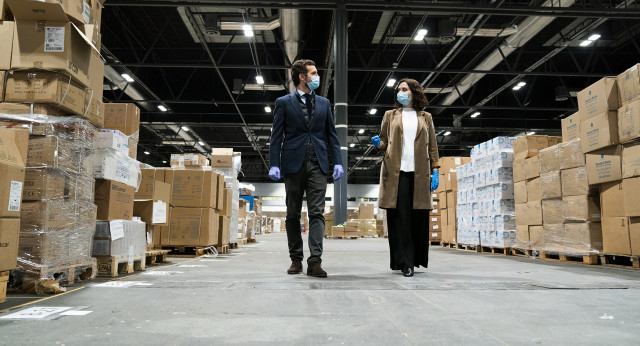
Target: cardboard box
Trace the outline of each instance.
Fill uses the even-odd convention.
[[[624,204],[625,216],[631,217],[635,217],[640,216],[640,177],[636,177],[630,178],[623,179],[622,184],[622,189],[624,197]]]
[[[529,226],[530,248],[534,250],[544,250],[546,245],[545,238],[545,230],[543,226]]]
[[[345,224],[344,231],[345,237],[357,237],[358,235],[358,222],[356,221],[347,221]]]
[[[457,171],[454,171],[446,173],[446,178],[444,182],[446,191],[456,191],[458,190]]]
[[[233,167],[233,148],[212,148],[211,163],[211,167]]]
[[[172,209],[170,221],[169,241],[169,245],[180,246],[208,246],[218,244],[219,220],[219,215],[214,209],[208,208],[189,208],[177,207]]]
[[[441,208],[445,208],[448,206],[444,205],[440,205],[442,204],[438,201],[440,200],[433,200],[432,203],[434,210],[436,209],[440,210]],[[440,215],[440,213],[437,214]]]
[[[171,205],[178,207],[209,208],[215,208],[217,203],[216,189],[218,185],[217,174],[211,171],[201,170],[167,170],[165,174],[165,182],[172,185]]]
[[[135,194],[135,199],[140,200],[163,200],[153,193],[156,192],[156,187],[159,186],[158,191],[163,192],[167,187],[167,185],[170,190],[171,188],[170,184],[164,183],[165,177],[165,170],[153,168],[149,169],[141,169],[142,179],[138,190]],[[169,189],[169,201],[170,201],[171,192]]]
[[[589,194],[589,185],[587,169],[586,167],[576,167],[578,168],[566,169],[561,171],[561,180],[562,196],[576,196],[585,195]]]
[[[640,255],[640,218],[636,217],[630,218],[629,226],[630,240],[632,255]]]
[[[73,228],[74,224],[73,216],[74,208],[72,203],[61,200],[51,200],[49,201],[25,201],[22,205],[22,210],[20,215],[22,231],[35,231],[40,232],[53,229]]]
[[[358,222],[358,235],[361,236],[368,237],[372,237],[376,235],[376,220],[374,219],[359,219]]]
[[[585,156],[582,150],[581,142],[579,138],[563,143],[559,145],[560,157],[560,165],[561,169],[568,169],[578,167],[582,167],[586,165]]]
[[[184,154],[171,154],[170,159],[170,166],[173,167],[184,167]]]
[[[543,135],[533,135],[531,136],[524,136],[519,138],[515,140],[514,145],[514,157],[516,160],[520,160],[532,157],[537,156],[540,150],[545,148],[549,146],[548,137]]]
[[[547,173],[541,174],[540,181],[541,191],[541,195],[542,199],[558,198],[562,196],[561,175],[561,171],[552,171]]]
[[[526,160],[514,160],[513,165],[513,176],[514,182],[518,182],[525,181],[526,179]]]
[[[453,191],[447,191],[446,196],[446,204],[441,199],[441,203],[443,207],[445,206],[450,209],[455,209],[457,205],[457,193]]]
[[[619,92],[619,98],[620,106],[622,107],[635,101],[640,100],[640,64],[636,64],[621,74],[617,76],[617,81]]]
[[[78,173],[81,166],[81,158],[74,149],[74,142],[55,136],[39,136],[30,138],[28,142],[28,156],[26,165],[30,168],[57,168],[65,172]]]
[[[221,210],[220,211],[220,215],[229,216],[233,215],[232,214],[233,198],[233,191],[230,189],[224,189],[223,193],[225,198],[224,199],[223,206]]]
[[[63,116],[67,114],[57,109],[53,106],[48,105],[44,104],[29,104],[11,103],[5,102],[0,104],[0,113],[9,114],[36,114],[58,116]],[[43,129],[44,126],[38,126],[37,124],[29,123],[28,126],[32,127],[32,135],[40,135],[43,133],[38,133],[38,128]],[[6,125],[13,125],[16,123],[12,121]],[[0,123],[4,123],[6,121],[0,120]]]
[[[231,230],[230,225],[231,221],[231,217],[227,216],[219,216],[218,233],[218,239],[217,244],[218,246],[223,245],[228,245],[230,242],[230,234]],[[284,227],[284,221],[277,225],[275,223],[273,227],[281,227],[274,232],[282,232]]]
[[[452,172],[457,170],[457,167],[471,162],[471,157],[442,157],[439,159],[440,167],[440,171],[443,175],[446,173]]]
[[[28,130],[22,129],[18,129],[0,128],[0,175],[3,178],[0,184],[0,217],[20,217],[20,209],[23,191],[23,185],[25,177],[25,170],[27,159],[28,138],[29,138]]]
[[[94,140],[94,144],[96,149],[112,149],[124,156],[128,156],[129,151],[128,144],[128,137],[118,130],[113,130],[103,129],[95,134]]]
[[[530,249],[530,243],[529,226],[525,225],[517,225],[516,228],[516,248],[526,250]]]
[[[98,207],[98,212],[97,216],[98,220],[106,221],[119,219],[128,220],[132,220],[134,204],[135,188],[112,180],[108,180],[96,179],[95,198],[95,203]]]
[[[559,171],[561,168],[560,149],[560,145],[555,145],[547,148],[541,149],[538,156],[539,160],[539,166],[540,174],[542,174],[554,171]]]
[[[586,165],[589,184],[592,185],[613,181],[622,180],[622,146],[617,146],[615,147],[601,150],[590,153],[586,155]]]
[[[541,182],[540,178],[535,178],[533,179],[527,180],[526,186],[527,192],[527,200],[530,201],[540,201],[542,198],[542,191]]]
[[[135,200],[134,203],[133,215],[139,217],[145,223],[149,225],[166,226],[168,225],[168,215],[169,203],[161,200],[156,201],[152,200]]]
[[[86,112],[86,93],[84,88],[69,79],[66,75],[59,73],[43,71],[28,72],[20,71],[14,71],[8,75],[6,79],[5,92],[5,101],[17,103],[35,103],[56,105],[54,106],[67,114],[82,115]]]
[[[216,173],[217,178],[216,199],[216,205],[215,209],[220,210],[218,211],[224,210],[225,206],[225,202],[226,196],[224,176]],[[262,208],[262,202],[258,198],[254,198],[254,210],[257,214],[261,214]]]
[[[10,7],[13,14],[16,19],[12,55],[12,69],[40,69],[66,72],[84,87],[89,87],[89,68],[92,51],[96,51],[88,37],[74,24],[69,21],[60,3],[54,2],[47,2],[12,0],[6,0]]]
[[[20,219],[0,218],[0,271],[7,271],[15,269],[17,264],[18,247],[20,228]],[[0,286],[4,283],[0,282]]]
[[[525,226],[529,225],[528,208],[528,202],[526,203],[521,203],[515,204],[516,224],[517,225]]]
[[[447,225],[449,226],[453,226],[455,229],[457,226],[456,209],[449,209],[447,212]]]
[[[615,77],[605,77],[579,92],[577,96],[580,113],[583,122],[602,113],[612,110],[617,110],[620,104],[619,103],[617,82]],[[581,127],[584,125],[582,122]]]
[[[637,139],[640,137],[640,100],[634,102],[624,106],[618,110],[618,133],[620,142],[622,143]]]
[[[622,181],[615,181],[613,182],[603,183],[600,187],[600,204],[602,217],[621,217],[625,216],[625,202]]]
[[[104,119],[104,128],[118,130],[128,136],[130,136],[138,132],[140,127],[140,110],[135,104],[129,103],[108,103],[104,105],[105,112]]]
[[[516,204],[521,203],[526,203],[528,199],[527,194],[527,186],[526,181],[520,181],[522,182],[518,182],[514,183],[514,190],[515,202]]]
[[[561,224],[565,222],[565,217],[563,199],[561,198],[553,198],[553,199],[542,200],[543,222],[544,225],[549,224]]]
[[[640,176],[640,141],[624,144],[623,146],[622,159],[622,178],[628,178],[636,176]]]
[[[601,220],[600,200],[599,196],[593,196],[584,195],[580,196],[566,196],[562,198],[565,217],[565,222],[600,222]]]
[[[438,216],[442,213],[440,213],[440,209],[437,209],[435,208],[433,209],[429,212],[430,217],[431,216]]]
[[[561,120],[562,132],[562,142],[568,142],[572,140],[576,139],[580,137],[580,129],[581,117],[578,111],[570,116],[565,118]]]
[[[344,226],[333,226],[331,230],[331,236],[334,237],[344,237]]]
[[[4,12],[2,0],[0,0],[0,42],[3,42],[3,48],[0,52],[0,70],[9,70],[11,67],[11,60],[14,31],[15,23],[11,21],[2,21],[1,17]]]
[[[596,253],[603,250],[603,239],[601,222],[588,222],[586,223],[569,223],[565,224],[564,241],[568,252],[575,253],[582,253],[586,252],[591,253]]]
[[[23,201],[35,201],[39,200],[63,198],[65,195],[65,183],[66,179],[64,174],[60,171],[56,169],[50,169],[42,168],[40,169],[27,169],[25,176],[22,197]]]
[[[373,219],[375,218],[374,209],[374,205],[372,204],[360,204],[359,209],[359,219]]]
[[[138,144],[139,140],[136,138],[132,136],[128,137],[129,152],[128,154],[130,158],[137,159],[137,154]]]
[[[110,221],[97,221],[95,230],[92,255],[95,256],[123,256],[130,259],[144,257],[146,250],[146,225],[142,222],[137,221],[115,220]]]
[[[441,202],[443,206],[446,205],[448,206],[448,202],[447,198],[448,192],[446,191],[440,191],[438,194],[438,198],[440,202]]]
[[[540,176],[540,171],[541,173],[540,167],[539,156],[529,158],[525,159],[524,163],[525,171],[525,175],[526,179],[532,179]]]
[[[528,216],[527,224],[531,226],[534,225],[543,225],[543,218],[542,201],[538,200],[536,201],[531,201],[527,202],[527,218]]]
[[[187,167],[203,167],[207,166],[207,160],[205,156],[201,154],[191,153],[189,154],[184,154],[184,166]]]
[[[618,121],[617,112],[613,111],[609,111],[597,115],[581,123],[581,144],[583,152],[587,153],[617,144],[619,143],[618,128]]]
[[[627,255],[631,255],[630,233],[629,226],[629,217],[602,217],[603,252],[606,254]]]

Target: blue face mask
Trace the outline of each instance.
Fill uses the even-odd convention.
[[[411,101],[411,100],[409,97],[408,93],[400,92],[398,93],[397,94],[397,99],[400,104],[404,106],[408,105]]]
[[[307,84],[311,90],[314,90],[318,88],[320,84],[320,77],[316,75],[317,76],[311,76],[311,82],[308,82]]]

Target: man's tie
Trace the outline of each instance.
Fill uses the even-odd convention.
[[[307,113],[310,120],[310,118],[312,114],[312,104],[311,95],[309,94],[304,94],[305,100],[306,100],[305,103],[307,109]]]

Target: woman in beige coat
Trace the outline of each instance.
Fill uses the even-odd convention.
[[[404,78],[400,81],[395,89],[394,100],[395,109],[386,112],[383,119],[380,134],[371,139],[378,150],[385,150],[380,177],[380,186],[378,207],[387,209],[388,236],[390,251],[390,265],[392,270],[402,270],[404,276],[408,277],[413,276],[414,267],[422,266],[427,267],[429,242],[428,235],[428,212],[433,209],[431,192],[438,188],[439,178],[438,150],[433,122],[431,114],[422,110],[428,103],[421,86],[416,80]]]

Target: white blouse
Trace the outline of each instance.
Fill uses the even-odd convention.
[[[401,162],[400,170],[406,172],[413,172],[415,169],[414,148],[418,125],[418,120],[416,111],[411,108],[402,108],[403,140]]]

